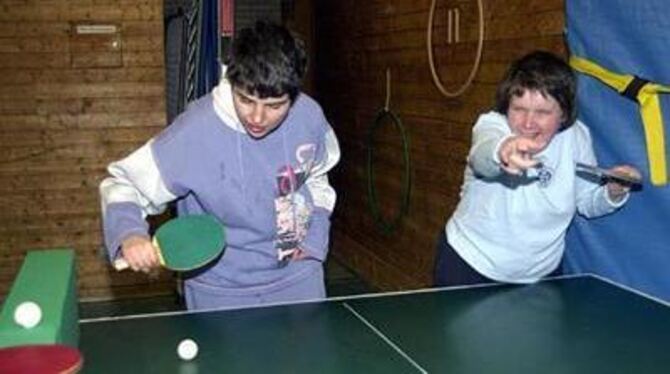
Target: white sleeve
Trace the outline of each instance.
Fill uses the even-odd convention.
[[[613,212],[625,204],[628,199],[628,196],[618,202],[614,202],[609,198],[606,185],[601,185],[578,177],[576,181],[577,205],[578,212],[582,215],[588,218],[598,217]],[[573,127],[576,134],[575,148],[576,157],[576,161],[591,165],[598,165],[597,159],[594,150],[591,135],[589,129],[582,123],[578,121]]]
[[[177,197],[168,190],[160,174],[151,149],[151,140],[124,159],[111,163],[108,167],[108,171],[111,176],[103,180],[100,186],[101,199],[103,215],[108,205],[116,203],[132,203],[140,207],[144,216],[158,214],[164,211],[168,202],[173,201]]]
[[[307,187],[311,194],[315,206],[331,211],[335,208],[336,194],[333,188],[330,186],[327,174],[338,162],[340,158],[340,151],[338,142],[332,127],[326,132],[324,141],[325,145],[325,150],[323,159],[318,163],[312,167],[310,177],[306,182]]]
[[[475,174],[485,177],[494,177],[502,173],[500,166],[500,161],[498,155],[499,148],[503,141],[512,135],[503,116],[498,114],[487,114],[480,117],[473,128],[472,145],[468,155],[468,163],[473,170]]]

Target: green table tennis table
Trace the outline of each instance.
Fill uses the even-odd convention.
[[[670,309],[668,304],[596,276],[561,276],[531,285],[491,285],[434,289],[339,298],[322,301],[231,310],[180,312],[82,320],[80,324],[80,347],[84,356],[84,373],[446,373],[670,373]],[[199,344],[199,355],[192,361],[181,361],[176,354],[176,346],[183,338],[191,338]]]

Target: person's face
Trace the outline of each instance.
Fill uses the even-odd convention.
[[[233,101],[236,112],[242,124],[247,132],[252,138],[259,139],[265,137],[279,126],[285,118],[291,105],[290,99],[288,94],[277,97],[260,98],[241,89],[237,88],[233,88]]]
[[[516,135],[533,140],[539,144],[544,144],[543,148],[547,146],[560,127],[564,117],[559,103],[551,96],[545,96],[539,91],[527,90],[520,96],[513,96],[510,101],[507,113],[508,122],[512,132]]]

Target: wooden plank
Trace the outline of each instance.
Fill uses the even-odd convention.
[[[68,51],[69,47],[69,41],[66,35],[56,35],[54,36],[46,36],[38,38],[30,37],[0,38],[0,53],[63,53]]]
[[[101,167],[94,172],[81,172],[59,173],[51,172],[53,173],[28,174],[6,173],[0,170],[0,193],[10,194],[13,193],[23,193],[36,190],[47,191],[67,191],[73,193],[77,193],[77,188],[92,189],[97,189],[100,177],[105,174],[105,168]]]
[[[163,30],[163,24],[162,20],[154,21],[141,22],[133,21],[125,21],[121,22],[121,26],[124,37],[127,36],[140,35],[138,36],[147,35],[155,35],[159,30]]]
[[[145,21],[154,20],[162,20],[162,8],[154,2],[143,2],[127,3],[122,6],[119,2],[103,3],[81,3],[73,1],[62,1],[54,2],[42,1],[44,2],[15,3],[10,6],[6,3],[0,15],[0,21],[21,21],[42,22],[72,20],[92,20],[101,22],[119,20]]]
[[[106,129],[76,130],[78,131],[62,130],[47,131],[41,130],[37,130],[5,131],[0,133],[0,143],[13,144],[4,148],[10,150],[17,148],[22,150],[26,147],[30,147],[46,149],[57,147],[62,147],[82,145],[93,145],[108,144],[116,141],[127,142],[144,142],[159,132],[163,127],[155,127],[121,128]]]
[[[18,22],[15,20],[11,19],[1,22],[0,23],[0,37],[4,38],[9,37],[38,37],[69,36],[70,30],[70,26],[69,22],[50,22],[46,23],[36,22]]]
[[[57,166],[60,164],[76,167],[95,165],[99,164],[103,160],[109,160],[105,162],[122,158],[144,142],[123,142],[119,141],[114,143],[90,144],[82,144],[63,146],[56,146],[51,148],[37,149],[30,147],[15,148],[7,149],[5,153],[5,159],[3,160],[2,169],[14,170],[22,168],[33,168],[37,167],[50,168]]]
[[[115,114],[103,112],[77,115],[67,114],[39,115],[0,115],[0,128],[4,131],[41,131],[43,132],[57,130],[89,130],[94,129],[98,130],[111,129],[136,128],[145,127],[149,128],[156,133],[165,126],[165,112],[129,112],[119,112]],[[113,102],[108,104],[113,107],[115,103]],[[122,105],[123,101],[117,104]],[[151,102],[151,100],[145,102]]]
[[[120,20],[137,21],[158,21],[163,19],[162,9],[154,4],[140,4],[136,3],[123,6],[118,4],[104,5],[90,5],[72,4],[68,7],[66,15],[68,19],[93,21],[102,22],[108,22]]]
[[[94,68],[84,69],[31,69],[19,70],[8,68],[0,69],[0,83],[3,85],[12,85],[16,86],[43,83],[111,83],[118,82],[137,83],[150,82],[164,84],[165,74],[163,67],[124,67],[117,69],[98,69]]]
[[[16,69],[52,68],[67,68],[70,64],[70,59],[68,55],[61,52],[53,53],[46,52],[42,53],[21,52],[19,53],[0,53],[0,68],[5,69],[9,68]]]
[[[499,17],[504,17],[511,16],[515,18],[519,18],[525,15],[534,15],[546,12],[561,11],[564,9],[564,0],[487,0],[486,5],[487,13]]]
[[[125,51],[159,51],[161,54],[163,50],[163,36],[157,34],[153,35],[149,34],[150,35],[132,35],[124,36],[122,41],[123,45],[122,46]]]
[[[162,115],[165,111],[165,98],[160,96],[155,97],[133,98],[76,98],[62,99],[58,98],[44,99],[10,99],[0,102],[0,129],[26,129],[30,124],[40,129],[59,128],[64,126],[55,123],[67,124],[68,128],[84,128],[91,118],[80,118],[83,115],[103,114],[109,116],[109,120],[101,119],[96,121],[101,124],[106,121],[110,123],[118,123],[115,117],[123,117],[131,113],[138,117],[158,115],[156,119],[147,118],[147,120],[160,122],[164,120]],[[54,116],[67,115],[73,118],[53,121]]]
[[[519,22],[519,16],[515,15],[506,18],[494,19],[487,23],[487,40],[512,39],[521,39],[527,35],[542,36],[562,34],[565,26],[565,16],[563,10],[550,11],[539,13],[535,15],[530,19],[526,18],[523,22]]]
[[[78,52],[72,54],[71,66],[75,68],[104,67],[119,67],[123,66],[123,60],[121,52]]]
[[[88,83],[74,84],[46,83],[33,86],[25,86],[21,85],[0,87],[0,98],[36,98],[40,99],[61,98],[80,98],[84,97],[89,98],[102,97],[125,98],[130,97],[163,96],[165,88],[163,84],[159,83],[150,83],[120,82],[118,83],[101,83],[93,85]]]
[[[162,50],[158,51],[132,51],[132,50],[123,54],[123,66],[130,67],[155,67],[164,66],[164,56]]]
[[[94,231],[100,228],[100,208],[98,203],[94,206],[88,206],[73,212],[45,212],[41,215],[28,212],[22,215],[15,217],[7,215],[0,215],[0,222],[2,222],[1,230],[7,231],[24,229],[28,231],[33,230],[39,231],[40,230],[60,230],[64,228],[75,231],[79,228],[86,227]]]

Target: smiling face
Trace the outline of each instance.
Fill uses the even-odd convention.
[[[564,119],[563,113],[559,104],[553,97],[544,95],[540,92],[535,90],[525,90],[521,96],[512,96],[510,100],[507,112],[507,117],[509,125],[513,133],[522,137],[533,140],[539,144],[545,144],[545,148],[554,136],[559,130]]]
[[[266,136],[279,127],[279,126],[285,118],[291,106],[291,101],[288,94],[276,97],[261,98],[238,88],[233,88],[233,101],[236,112],[242,124],[249,135],[255,139],[260,139]]]

